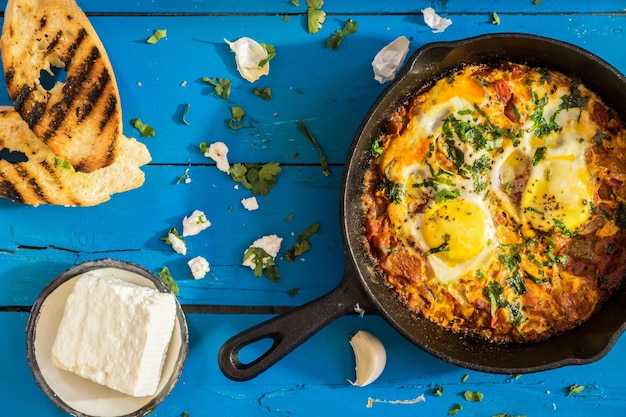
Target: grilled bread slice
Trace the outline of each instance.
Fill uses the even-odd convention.
[[[15,201],[36,206],[43,204],[52,204],[70,206],[93,206],[108,200],[112,194],[127,191],[141,186],[144,181],[144,174],[139,167],[150,162],[150,155],[145,145],[131,138],[119,136],[119,155],[115,162],[108,166],[90,173],[78,172],[66,161],[58,157],[30,130],[28,125],[12,107],[0,106],[0,196]]]
[[[119,152],[122,122],[119,92],[110,61],[104,47],[87,17],[73,0],[9,0],[6,6],[0,44],[7,88],[16,110],[27,123],[30,129],[59,157],[70,162],[77,171],[90,172],[109,165],[114,162]],[[66,75],[65,82],[58,81],[51,89],[46,89],[39,81],[43,70],[53,75],[55,68],[64,68]]]

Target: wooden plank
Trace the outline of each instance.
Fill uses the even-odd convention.
[[[172,393],[153,413],[157,416],[181,416],[185,410],[192,417],[223,415],[309,415],[330,411],[347,415],[361,415],[367,413],[404,416],[427,415],[445,415],[454,404],[462,404],[463,414],[491,416],[502,413],[513,415],[563,415],[580,416],[590,412],[619,416],[626,406],[623,391],[622,373],[624,366],[622,358],[626,351],[626,341],[621,340],[601,362],[526,375],[516,378],[511,375],[496,375],[466,370],[440,361],[410,344],[377,316],[347,316],[332,323],[269,370],[253,380],[242,383],[231,382],[220,373],[216,359],[220,345],[233,334],[269,317],[261,315],[227,315],[189,314],[190,353],[180,381]],[[23,331],[27,317],[25,313],[0,313],[0,324],[5,332],[5,354],[0,357],[0,364],[4,377],[0,379],[4,413],[8,415],[32,415],[61,416],[35,384],[24,360]],[[357,330],[367,330],[379,337],[387,349],[387,365],[381,377],[370,386],[359,388],[350,386],[347,380],[354,379],[354,358],[348,340]],[[483,402],[471,403],[462,398],[465,391],[484,393]],[[568,387],[573,384],[584,385],[584,390],[578,394],[567,397]],[[443,387],[443,396],[435,396],[431,391],[436,387]],[[369,399],[374,399],[371,409],[367,407]],[[415,402],[423,394],[425,401]]]

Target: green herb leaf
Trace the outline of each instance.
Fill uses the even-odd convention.
[[[55,156],[54,159],[54,168],[56,169],[60,168],[65,169],[72,169],[72,166],[70,162],[66,160],[62,159],[59,158]]]
[[[501,22],[500,19],[499,15],[495,12],[493,12],[492,15],[492,24],[496,25],[500,25]]]
[[[442,387],[435,387],[434,389],[433,387],[432,394],[435,396],[442,396],[444,388]]]
[[[545,159],[546,155],[547,149],[546,147],[538,147],[535,151],[534,156],[533,154],[532,164],[533,166],[537,166],[541,161]]]
[[[258,195],[267,195],[272,187],[276,184],[277,176],[282,170],[278,162],[270,162],[265,164],[243,163],[245,164],[238,163],[231,165],[230,174],[233,180],[242,184],[247,189],[252,190],[253,194]]]
[[[461,404],[457,404],[459,403],[455,404],[449,409],[447,414],[450,416],[456,415],[456,414],[462,410],[462,408]]]
[[[268,53],[268,57],[258,62],[258,69],[260,69],[264,66],[272,59],[276,56],[276,50],[274,46],[270,44],[260,43],[260,44]]]
[[[348,19],[343,28],[335,32],[326,42],[326,46],[334,50],[337,50],[343,40],[347,35],[356,33],[358,24],[354,21],[352,19]]]
[[[585,385],[572,384],[572,385],[568,387],[568,392],[566,396],[568,397],[574,394],[577,394],[583,391],[585,387],[583,386]]]
[[[215,78],[206,77],[202,77],[202,81],[211,84],[214,88],[214,93],[218,95],[223,99],[228,100],[230,96],[232,84],[232,80],[231,79],[215,77]]]
[[[434,198],[436,203],[443,203],[441,202],[452,200],[460,196],[460,191],[459,189],[455,189],[451,190],[446,188],[442,189],[436,193]]]
[[[463,394],[465,400],[472,402],[480,402],[484,399],[484,394],[480,392],[469,391],[465,391]]]
[[[450,235],[446,234],[442,237],[444,237],[444,243],[434,248],[432,248],[424,253],[424,256],[428,257],[429,256],[433,254],[440,253],[444,253],[449,251],[449,245]]]
[[[207,152],[209,148],[209,147],[205,141],[203,141],[199,144],[199,148],[200,150],[203,154]]]
[[[239,106],[232,106],[230,107],[231,111],[231,116],[232,116],[228,123],[230,128],[234,130],[240,129],[244,126],[241,124],[237,124],[242,122],[245,115],[245,112],[243,108]]]
[[[317,33],[321,28],[326,19],[326,14],[321,8],[325,2],[322,0],[307,0],[306,2],[308,7],[307,10],[307,20],[308,32],[311,34]]]
[[[293,297],[297,295],[299,291],[299,288],[291,288],[293,289],[289,289],[288,294],[289,297]]]
[[[155,129],[148,125],[143,123],[140,119],[133,119],[130,121],[132,126],[136,128],[140,133],[142,137],[154,137],[156,132],[155,133]]]
[[[383,147],[378,139],[373,139],[370,145],[370,154],[375,158],[379,157],[384,151]]]
[[[272,92],[270,87],[267,87],[263,89],[262,89],[258,86],[254,88],[253,92],[255,96],[258,96],[267,101],[271,99],[272,97]]]
[[[267,253],[263,248],[255,247],[249,247],[244,253],[243,260],[250,260],[254,266],[253,272],[255,277],[260,278],[264,272],[266,277],[276,282],[280,281],[280,276],[277,271],[277,267],[272,256]]]
[[[158,274],[159,279],[166,285],[176,297],[179,293],[179,288],[172,275],[168,267],[163,267]]]
[[[179,239],[184,243],[186,243],[186,242],[182,235],[178,232],[176,228],[172,228],[168,230],[168,236],[169,236],[170,232],[172,234]],[[171,245],[172,243],[169,238],[169,237],[166,236],[166,237],[161,238],[162,242],[163,240],[165,244]]]
[[[298,127],[303,134],[311,141],[313,145],[317,150],[320,156],[319,158],[322,169],[323,174],[326,176],[330,176],[330,172],[329,165],[327,159],[322,150],[321,147],[315,138],[308,129],[302,120],[298,120]]]
[[[155,44],[159,41],[167,36],[167,30],[165,29],[157,29],[159,30],[155,30],[153,34],[148,38],[146,42],[150,44]]]
[[[298,235],[297,240],[293,248],[287,251],[285,258],[292,264],[296,258],[305,252],[309,250],[312,246],[309,240],[314,234],[318,232],[319,228],[319,223],[314,223],[305,230],[302,234]]]
[[[182,122],[186,125],[190,125],[190,123],[186,120],[186,116],[190,109],[190,104],[186,104],[186,105],[183,111],[182,118]]]
[[[386,197],[395,204],[399,204],[401,202],[404,195],[404,189],[403,184],[393,182],[388,176],[380,180],[379,187],[378,185],[379,190],[383,191]]]
[[[460,382],[463,383],[467,381],[469,377],[469,374],[464,374],[461,379]]]

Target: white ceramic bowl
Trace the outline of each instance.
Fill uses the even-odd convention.
[[[67,298],[81,274],[93,271],[140,285],[157,289],[162,292],[170,292],[161,280],[142,267],[135,264],[109,259],[103,259],[79,264],[62,273],[45,287],[34,303],[26,326],[27,360],[36,381],[41,388],[56,405],[70,414],[75,416],[126,417],[143,416],[153,410],[173,389],[181,374],[188,350],[188,330],[184,314],[178,300],[175,325],[163,368],[161,379],[156,395],[143,397],[134,397],[116,391],[82,378],[70,372],[56,368],[52,363],[51,350],[65,306]]]

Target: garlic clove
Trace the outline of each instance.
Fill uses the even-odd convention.
[[[375,381],[381,374],[386,364],[386,351],[381,341],[375,336],[368,332],[360,330],[351,338],[350,343],[354,352],[356,364],[356,378],[355,382],[349,381],[353,386],[363,387]]]
[[[269,62],[262,65],[259,64],[270,56],[266,48],[251,38],[243,37],[234,42],[224,39],[224,40],[235,54],[237,69],[243,78],[250,82],[254,82],[262,76],[269,74]]]

